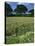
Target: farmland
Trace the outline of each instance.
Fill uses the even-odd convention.
[[[6,17],[6,44],[10,44],[21,43],[31,43],[32,42],[33,44],[34,40],[34,18],[32,17]]]

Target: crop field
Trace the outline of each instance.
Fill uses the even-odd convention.
[[[6,17],[6,44],[14,44],[18,43],[16,44],[21,43],[33,43],[34,41],[34,18],[32,17]]]

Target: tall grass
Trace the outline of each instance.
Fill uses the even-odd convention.
[[[30,18],[27,18],[25,19],[24,17],[21,19],[21,17],[19,17],[17,18],[15,17],[15,19],[14,18],[8,18],[6,19],[6,42],[7,44],[11,44],[12,43],[13,44],[13,43],[30,43],[30,42],[34,42],[34,22],[33,22],[33,18],[30,17]],[[21,21],[20,21],[21,20]],[[25,22],[24,22],[25,21]]]

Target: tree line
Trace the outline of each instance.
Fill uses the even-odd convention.
[[[26,16],[27,17],[27,16],[33,17],[34,16],[34,9],[30,10],[29,12],[28,9],[25,5],[22,5],[22,4],[21,5],[17,5],[17,7],[14,9],[14,12],[13,10],[9,4],[5,2],[5,15],[10,17],[10,16]],[[25,14],[27,11],[32,14]],[[13,14],[15,12],[16,14]],[[22,14],[23,12],[24,14]],[[12,12],[13,12],[13,13]]]

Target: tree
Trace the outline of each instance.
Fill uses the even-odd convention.
[[[22,5],[17,5],[16,9],[14,11],[18,13],[24,13],[28,10],[26,6]]]
[[[30,16],[34,16],[34,9],[33,9],[29,11],[31,14]]]
[[[7,17],[10,13],[11,15],[12,10],[13,11],[11,7],[8,3],[5,2],[5,14]]]

